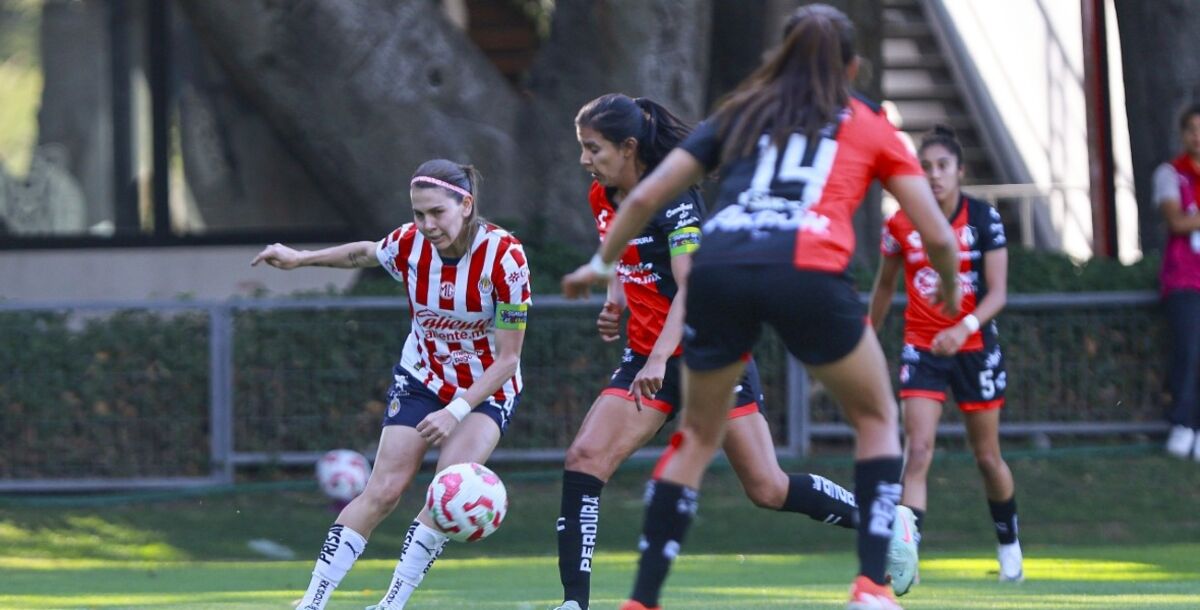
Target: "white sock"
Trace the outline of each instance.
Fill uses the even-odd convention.
[[[410,597],[439,556],[448,540],[447,536],[415,520],[408,530],[400,559],[395,569],[391,583],[376,608],[380,610],[402,610]]]
[[[299,604],[296,610],[324,610],[333,591],[348,572],[365,548],[367,541],[363,536],[348,527],[335,523],[329,530],[315,565],[309,586]]]

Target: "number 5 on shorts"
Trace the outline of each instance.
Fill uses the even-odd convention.
[[[993,398],[995,394],[994,371],[990,369],[986,369],[979,373],[980,396],[985,400],[989,400]]]

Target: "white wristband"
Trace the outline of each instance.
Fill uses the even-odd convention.
[[[606,277],[611,277],[614,273],[616,263],[605,263],[599,253],[595,253],[588,263],[588,267],[597,274]]]
[[[974,333],[978,331],[980,327],[980,323],[977,317],[973,314],[969,314],[959,321],[972,333]]]
[[[460,423],[463,419],[472,409],[471,405],[463,398],[460,397],[455,399],[446,405],[445,409],[453,415]]]

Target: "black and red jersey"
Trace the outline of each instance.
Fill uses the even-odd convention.
[[[905,313],[905,343],[929,350],[936,335],[972,312],[988,291],[985,272],[985,252],[1006,247],[1006,237],[999,212],[986,202],[963,195],[955,211],[948,220],[959,244],[959,280],[962,296],[960,317],[953,319],[947,317],[928,301],[938,288],[938,275],[931,265],[919,234],[909,217],[901,211],[888,220],[882,232],[881,253],[890,257],[903,256],[908,303]],[[970,352],[985,349],[985,332],[990,340],[995,338],[995,322],[985,325],[967,339],[959,351]]]
[[[689,189],[670,204],[658,211],[643,231],[635,238],[631,240],[617,262],[617,276],[623,287],[630,315],[627,325],[628,344],[633,351],[643,355],[649,355],[662,330],[669,310],[678,288],[671,268],[671,256],[694,253],[700,246],[701,221],[705,214],[703,199],[695,189]],[[588,196],[601,240],[606,236],[610,222],[616,217],[616,208],[611,201],[611,191],[594,181]],[[674,355],[682,354],[682,348],[676,348]]]
[[[680,146],[710,171],[720,166],[720,189],[712,216],[704,223],[705,247],[697,254],[696,265],[712,262],[729,263],[769,263],[792,262],[799,269],[838,273],[845,272],[856,245],[851,219],[873,179],[885,180],[898,175],[924,175],[919,164],[878,105],[853,96],[836,121],[830,124],[812,142],[802,133],[793,133],[782,151],[763,134],[756,153],[721,164],[722,139],[715,118],[704,121]]]

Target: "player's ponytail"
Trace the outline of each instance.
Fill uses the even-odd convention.
[[[646,172],[652,171],[661,161],[690,131],[689,126],[660,104],[645,98],[634,99],[619,93],[611,93],[599,97],[585,104],[577,114],[575,122],[577,127],[585,127],[596,131],[607,140],[618,146],[632,138],[637,142],[637,155]]]
[[[764,133],[769,135],[772,143],[782,151],[791,133],[798,132],[815,141],[823,129],[836,120],[848,103],[850,93],[847,69],[855,59],[855,27],[845,14],[830,5],[816,3],[800,6],[785,23],[783,42],[771,52],[766,61],[720,102],[715,115],[722,141],[722,164],[753,153]]]
[[[942,124],[936,124],[934,127],[923,135],[918,151],[922,154],[928,147],[937,145],[941,146],[954,155],[959,167],[963,167],[963,150],[954,130],[949,126]]]
[[[645,165],[647,174],[653,170],[671,150],[675,148],[690,133],[690,126],[663,106],[645,97],[639,97],[633,101],[643,111],[645,119],[644,137],[639,140],[638,156]]]

